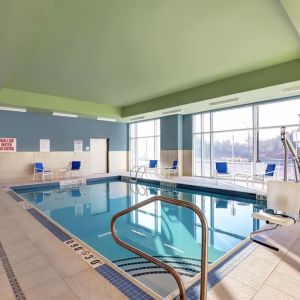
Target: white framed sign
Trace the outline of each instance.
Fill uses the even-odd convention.
[[[16,152],[16,144],[17,142],[16,138],[0,138],[0,152]]]
[[[82,152],[83,150],[83,141],[81,140],[74,140],[74,152]]]
[[[50,152],[50,139],[40,139],[40,152]]]

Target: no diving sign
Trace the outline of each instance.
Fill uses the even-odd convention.
[[[16,152],[16,138],[0,138],[0,152]]]

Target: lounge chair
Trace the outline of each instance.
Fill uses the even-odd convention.
[[[53,174],[51,169],[45,169],[43,163],[41,162],[37,162],[34,164],[33,181],[35,181],[36,177],[37,176],[41,176],[42,180],[45,181],[45,177],[47,176],[51,176],[52,181],[53,179]]]
[[[166,170],[166,174],[168,178],[172,173],[174,177],[175,175],[176,177],[176,172],[178,177],[178,160],[174,160],[172,166],[164,168]]]
[[[69,177],[73,177],[74,173],[76,173],[76,171],[78,175],[78,172],[80,176],[82,176],[81,161],[72,161],[70,165],[69,172]]]
[[[253,176],[253,181],[257,181],[262,182],[263,188],[268,179],[270,179],[274,178],[274,176],[276,169],[276,164],[274,163],[268,163],[266,167],[265,172],[262,174],[258,174]]]
[[[216,168],[215,171],[215,175],[216,183],[218,178],[224,178],[222,179],[229,178],[230,180],[232,179],[232,175],[229,171],[227,162],[216,162],[215,164]]]
[[[150,159],[149,164],[146,168],[147,173],[148,172],[151,171],[149,172],[153,171],[156,172],[158,167],[158,160],[151,160]]]

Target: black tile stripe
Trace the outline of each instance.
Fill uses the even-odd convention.
[[[161,255],[157,255],[152,257],[160,258],[164,258],[168,259],[169,258],[181,259],[185,260],[184,259],[188,260],[201,262],[201,259],[191,258],[187,257],[175,256]],[[128,258],[125,258],[112,261],[114,263],[115,263],[128,260],[143,259],[142,257],[132,257]]]
[[[1,242],[0,240],[0,258],[4,267],[4,269],[8,279],[13,291],[14,295],[17,300],[26,300],[26,298],[21,288],[13,271],[6,254]]]
[[[153,269],[159,269],[164,270],[159,266],[153,265],[155,266],[150,266],[142,267],[138,268],[126,269],[126,272],[132,272],[140,270]],[[171,266],[173,267],[173,269],[183,270],[195,273],[197,273],[195,274],[199,273],[199,270],[197,270],[189,268],[175,266]]]
[[[136,277],[152,274],[171,274],[168,272],[163,270],[161,271],[155,271],[145,272],[133,274],[130,276],[135,277]],[[194,277],[195,276],[187,273],[179,272],[178,273],[179,275],[184,276],[190,277]]]
[[[170,264],[175,264],[189,266],[198,267],[200,269],[201,266],[199,264],[195,264],[186,262],[179,261],[165,260],[161,260],[162,262]],[[152,262],[148,261],[140,261],[136,262],[126,263],[121,264],[117,264],[118,267],[122,267],[134,265],[147,264],[151,264],[155,265]]]

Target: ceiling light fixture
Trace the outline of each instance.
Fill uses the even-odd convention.
[[[174,110],[162,112],[162,115],[169,115],[178,114],[182,114],[182,109],[176,109],[178,110]]]
[[[116,122],[117,120],[116,119],[108,118],[101,117],[97,117],[97,120],[100,121],[101,121]]]
[[[229,104],[236,103],[240,101],[239,98],[235,98],[231,99],[225,100],[214,102],[209,103],[209,106],[216,106]]]
[[[300,86],[296,86],[296,87],[285,88],[283,91],[286,93],[299,92],[300,92]]]
[[[26,109],[24,108],[10,107],[0,106],[0,110],[10,111],[19,112],[26,112]]]
[[[78,115],[74,114],[70,114],[57,112],[53,112],[53,115],[56,116],[67,117],[74,118],[78,118]]]

